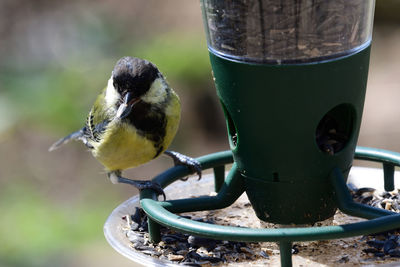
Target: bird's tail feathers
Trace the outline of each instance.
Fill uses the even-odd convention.
[[[51,146],[49,149],[49,151],[52,151],[58,148],[64,144],[65,144],[71,140],[81,140],[84,133],[82,128],[81,130],[74,132],[65,137],[60,139],[52,145]]]

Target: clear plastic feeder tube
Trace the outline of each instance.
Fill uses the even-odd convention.
[[[242,0],[202,0],[202,7],[207,38],[209,49],[215,54],[240,61],[260,63],[297,63],[319,61],[339,57],[356,52],[369,45],[371,38],[375,0]]]

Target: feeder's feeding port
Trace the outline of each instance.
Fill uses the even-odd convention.
[[[163,239],[161,226],[177,233],[230,242],[272,242],[276,244],[281,266],[292,266],[292,251],[294,242],[326,240],[336,240],[386,231],[400,228],[400,215],[388,209],[354,201],[346,184],[354,159],[381,162],[383,170],[382,180],[386,191],[394,191],[394,168],[400,165],[400,154],[392,152],[369,148],[356,147],[362,115],[368,72],[374,8],[375,0],[332,1],[328,0],[260,0],[230,1],[202,0],[201,4],[210,57],[217,93],[226,119],[229,143],[231,150],[203,156],[199,158],[203,170],[213,169],[213,184],[217,194],[184,198],[173,190],[180,190],[175,184],[166,190],[168,201],[158,201],[155,192],[148,189],[141,191],[139,203],[148,218],[148,241],[158,245]],[[195,220],[179,215],[183,213],[226,209],[235,203],[245,191],[251,208],[261,224],[290,225],[295,227],[235,227]],[[190,170],[182,166],[177,166],[156,176],[153,180],[164,188],[189,174]],[[340,209],[341,213],[368,220],[316,227],[304,227],[304,225],[316,225],[322,221],[331,219]],[[112,217],[130,215],[114,212],[106,225],[106,235],[111,244],[124,255],[131,249],[125,238],[124,245],[112,236],[110,221],[118,220]],[[174,259],[184,262],[194,255],[194,263],[204,260],[203,256],[182,249]],[[203,180],[189,186],[198,194]],[[121,205],[128,209],[132,209],[130,201]],[[385,256],[394,254],[387,249],[381,253]],[[161,257],[162,252],[154,252],[155,246],[152,253]],[[225,166],[232,164],[228,171]]]

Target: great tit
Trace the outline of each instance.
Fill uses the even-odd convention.
[[[48,150],[51,151],[73,139],[82,141],[90,150],[95,158],[105,166],[108,176],[113,183],[125,183],[133,185],[140,190],[150,188],[161,194],[165,195],[161,186],[154,182],[128,179],[121,176],[122,170],[139,166],[156,158],[163,153],[171,157],[174,161],[175,165],[182,164],[187,166],[201,178],[201,166],[197,160],[173,151],[166,150],[171,143],[177,131],[180,119],[181,108],[179,97],[169,86],[165,79],[156,66],[147,60],[131,57],[123,57],[116,64],[106,87],[97,98],[89,113],[84,127],[54,143]]]

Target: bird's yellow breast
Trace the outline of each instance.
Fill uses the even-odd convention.
[[[131,124],[118,120],[114,120],[110,122],[100,139],[102,140],[97,143],[92,143],[93,147],[92,152],[94,157],[105,166],[108,171],[121,170],[138,166],[143,164],[153,159],[166,150],[172,141],[177,131],[180,119],[180,102],[178,96],[173,92],[170,100],[165,110],[166,120],[166,124],[165,135],[162,144],[162,151],[158,151],[159,149],[154,146],[154,142],[148,139],[143,135],[138,133],[137,129]]]

